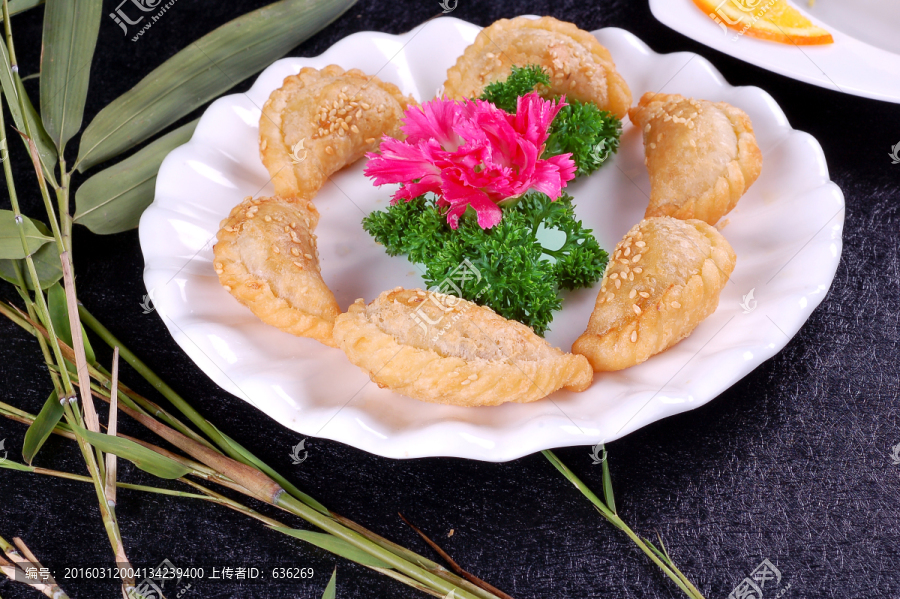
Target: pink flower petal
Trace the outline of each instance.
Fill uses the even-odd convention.
[[[510,118],[514,129],[532,143],[539,147],[547,140],[549,127],[561,108],[566,105],[564,97],[555,103],[541,98],[535,91],[518,98],[516,114]]]
[[[435,152],[441,152],[440,146],[434,141],[424,141],[419,144],[414,145],[385,136],[380,146],[381,154],[371,153],[367,154],[369,161],[364,171],[365,175],[374,179],[374,185],[381,185],[395,183],[402,183],[418,179],[430,174],[440,174],[440,169],[435,163]]]
[[[456,127],[461,117],[460,102],[443,98],[439,98],[418,106],[410,106],[404,114],[404,123],[400,129],[406,134],[408,142],[414,144],[422,140],[435,139],[441,147],[451,152],[457,148],[462,141],[456,133]]]
[[[561,194],[561,189],[566,186],[567,182],[574,179],[575,165],[571,158],[571,154],[565,154],[552,157],[549,159],[539,161],[537,167],[534,178],[536,182],[531,188],[546,194],[553,200],[557,199]]]
[[[466,210],[468,206],[473,206],[478,216],[478,224],[483,228],[489,228],[497,224],[502,217],[502,211],[498,205],[487,196],[482,190],[465,185],[459,179],[459,172],[454,169],[446,169],[442,177],[444,195],[443,200],[451,205],[448,214],[448,221],[451,227],[455,229],[454,225]],[[456,217],[451,220],[450,216]]]
[[[409,201],[426,193],[430,192],[436,195],[442,195],[440,174],[436,175],[429,175],[416,182],[405,183],[392,197],[391,203],[395,204],[400,200]]]
[[[574,178],[575,166],[569,154],[540,160],[550,125],[564,103],[544,100],[535,92],[518,99],[516,115],[510,115],[488,102],[478,100],[454,101],[441,98],[407,110],[402,129],[408,136],[405,142],[384,137],[379,154],[368,154],[370,161],[364,172],[378,185],[398,183],[403,185],[394,195],[392,201],[409,200],[429,192],[438,196],[437,205],[445,209],[450,228],[457,228],[459,220],[470,206],[475,210],[479,226],[486,229],[495,226],[503,216],[498,202],[521,196],[530,189],[538,190],[556,200],[567,182]]]

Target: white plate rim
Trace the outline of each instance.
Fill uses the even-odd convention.
[[[668,394],[638,410],[615,435],[597,435],[583,430],[569,417],[543,417],[540,422],[528,421],[525,429],[493,429],[458,421],[442,421],[429,426],[401,432],[383,440],[375,436],[359,436],[360,430],[336,426],[318,432],[318,436],[349,444],[372,453],[393,458],[452,456],[489,461],[506,461],[549,448],[612,441],[661,418],[695,408],[710,401],[781,349],[800,328],[824,296],[833,279],[840,256],[843,212],[841,208],[800,250],[807,256],[812,253],[825,264],[819,268],[820,283],[802,308],[788,315],[788,323],[781,318],[776,326],[785,339],[773,337],[755,356],[729,375],[710,382],[703,396]],[[702,69],[714,82],[738,94],[751,94],[766,105],[783,136],[779,144],[787,142],[808,145],[817,183],[808,192],[835,202],[832,206],[844,206],[841,191],[827,178],[827,166],[820,147],[811,136],[791,129],[784,114],[770,96],[757,88],[732,88],[710,63],[698,55],[684,52],[665,55],[655,53],[634,35],[614,27],[593,32],[616,55],[615,48],[629,47],[655,60],[679,60],[696,63],[693,68]],[[214,107],[226,106],[241,94],[220,98],[204,114],[191,141],[172,152],[163,163],[157,182],[157,197],[141,219],[140,239],[146,262],[144,278],[148,289],[155,291],[171,272],[159,264],[166,261],[165,244],[157,243],[160,212],[167,210],[165,195],[159,192],[166,187],[170,168],[196,150],[204,131],[213,126],[208,117]],[[271,407],[251,401],[240,388],[178,324],[188,308],[154,298],[157,310],[175,340],[209,377],[221,387],[248,401],[286,426],[304,434],[313,434],[301,423],[290,423],[274,414]],[[376,32],[362,32],[346,38],[315,59],[324,59],[342,44],[350,44],[361,36],[376,36],[402,44],[414,37],[428,22],[398,37]],[[268,72],[287,61],[295,66],[314,59],[290,58],[277,62],[261,74],[251,91],[265,81]],[[451,17],[443,17],[431,23],[445,22],[447,27],[461,30],[475,26]],[[350,409],[340,413],[349,418],[357,414]],[[474,440],[465,444],[459,444],[460,437]],[[492,409],[515,409],[516,404]],[[573,423],[579,432],[570,431]]]

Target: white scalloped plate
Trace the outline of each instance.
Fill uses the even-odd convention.
[[[221,219],[244,197],[274,193],[257,153],[259,108],[283,79],[305,66],[323,67],[332,63],[377,74],[421,100],[433,97],[447,70],[477,34],[479,27],[454,18],[439,18],[398,37],[369,31],[348,36],[319,57],[282,59],[264,71],[249,92],[220,98],[205,112],[191,140],[168,155],[158,175],[155,200],[141,218],[140,239],[146,262],[144,279],[158,312],[178,344],[214,382],[300,434],[329,438],[386,457],[452,456],[503,462],[547,448],[611,441],[654,421],[705,404],[784,347],[824,297],[834,276],[841,250],[843,196],[830,180],[821,147],[812,136],[792,129],[774,100],[759,88],[729,86],[710,63],[693,53],[655,54],[634,35],[619,29],[601,29],[594,34],[610,51],[637,99],[646,90],[678,93],[735,104],[751,116],[765,161],[761,176],[730,216],[724,231],[739,257],[732,281],[723,292],[719,308],[689,338],[638,367],[598,376],[585,393],[558,392],[540,402],[485,408],[462,408],[423,403],[378,388],[338,350],[286,334],[262,323],[221,288],[211,265],[214,237]],[[363,214],[385,207],[391,190],[373,188],[364,176],[362,161],[335,175],[314,200],[322,215],[317,231],[324,278],[343,308],[360,296],[370,300],[385,288],[423,286],[418,268],[401,257],[390,258],[360,227]],[[611,248],[644,213],[649,187],[639,131],[626,122],[620,152],[595,174],[571,186],[579,216],[593,229],[603,247]],[[546,338],[567,350],[586,325],[596,290],[569,293]],[[741,298],[753,289],[755,298],[744,305],[756,308],[745,314]]]
[[[686,36],[721,52],[782,75],[836,91],[900,104],[900,4],[895,0],[822,0],[809,9],[804,2],[793,1],[793,5],[813,22],[831,32],[835,43],[824,45],[798,46],[755,39],[719,25],[691,0],[650,0],[651,12],[660,22]],[[745,6],[765,7],[768,3],[763,0],[755,2],[745,0]]]

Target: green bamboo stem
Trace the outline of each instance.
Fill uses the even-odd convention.
[[[16,226],[18,231],[25,255],[25,260],[33,286],[39,313],[46,323],[51,339],[51,346],[53,350],[53,354],[58,363],[62,364],[62,356],[56,339],[56,335],[49,317],[49,310],[42,292],[38,275],[28,248],[24,235],[24,231],[21,226]],[[8,158],[7,140],[3,113],[0,109],[0,147],[2,147],[3,166],[12,209],[18,223],[23,218],[20,208],[11,169]],[[62,374],[63,386],[66,395],[70,395],[72,391],[71,382],[67,372]],[[8,31],[8,0],[3,0],[3,9],[6,16],[6,22]],[[27,297],[27,287],[24,291]]]
[[[20,108],[23,119],[26,134],[29,139],[35,139],[27,119],[25,115],[27,114],[22,96],[26,93],[20,77],[18,73],[18,67],[11,27],[11,22],[8,4],[8,0],[3,0],[2,7],[7,49],[10,61],[11,77],[15,85],[17,96],[16,100]],[[44,161],[43,157],[39,157],[41,167],[41,171],[50,182],[53,187],[57,187],[57,183],[52,169]],[[51,226],[56,226],[56,220],[51,217]]]
[[[79,446],[83,454],[90,473],[95,482],[95,487],[98,491],[98,498],[102,499],[101,508],[105,527],[115,550],[121,546],[121,539],[114,511],[107,505],[100,486],[102,468],[98,466],[92,447],[76,435]],[[43,315],[57,364],[61,366],[65,364],[46,301],[41,290],[40,282],[21,227],[17,227],[25,255],[25,259],[34,288],[39,312]],[[8,158],[3,162],[12,207],[17,221],[22,219]],[[72,382],[65,368],[60,368],[64,391],[63,401],[73,394]],[[0,110],[0,132],[3,142],[0,146],[6,147],[5,123]],[[67,420],[75,417],[71,406],[66,406]],[[42,188],[47,191],[43,176],[38,173]],[[5,16],[8,16],[8,2],[4,0],[3,4]],[[33,315],[33,304],[26,302],[29,313]],[[35,153],[33,143],[29,139],[33,157]],[[8,151],[4,149],[4,159],[8,157]],[[9,35],[9,25],[7,17],[7,31]],[[27,288],[23,290],[27,298]],[[57,234],[56,240],[61,241]],[[52,215],[52,209],[48,213]],[[70,424],[75,420],[69,420]]]
[[[9,418],[28,425],[34,422],[36,416],[20,409],[0,401],[0,414]],[[59,429],[58,434],[74,440],[74,434],[69,426],[63,422],[59,422],[54,430]]]
[[[25,556],[23,557],[21,553],[15,547],[11,545],[0,535],[0,550],[9,557],[11,563],[9,567],[4,567],[3,571],[12,581],[23,582],[16,578],[17,571],[24,573],[24,570],[29,567],[41,567],[40,563],[21,539],[14,539],[20,546]],[[55,581],[51,581],[51,584],[46,584],[35,581],[22,583],[33,588],[51,599],[69,599],[67,595],[56,585]],[[23,563],[28,565],[23,567]]]
[[[550,450],[544,450],[543,455],[593,504],[600,514],[616,527],[621,530],[691,599],[704,599],[702,594],[687,580],[683,580],[647,546],[645,542],[615,513],[602,501],[564,464]]]
[[[199,490],[203,494],[189,493],[155,487],[118,482],[115,484],[119,488],[177,497],[203,500],[223,506],[248,516],[274,529],[290,527],[284,523],[259,513],[244,505],[186,478],[176,480]],[[90,477],[71,473],[17,464],[20,470],[25,472],[88,483],[93,482]],[[397,580],[420,591],[440,597],[446,596],[417,583],[412,579],[397,572],[371,566],[366,566],[374,570]]]
[[[699,592],[689,580],[677,567],[671,559],[666,549],[661,537],[657,531],[657,535],[662,551],[659,551],[649,540],[645,539],[644,541],[679,577],[685,584],[699,595]]]
[[[153,402],[136,393],[119,381],[118,386],[118,399],[123,404],[136,411],[147,416],[157,418],[181,433],[219,453],[221,453],[214,445]],[[92,378],[98,381],[100,385],[91,384],[91,388],[105,401],[110,401],[110,394],[111,376],[106,369],[98,364],[90,370]]]
[[[275,504],[300,517],[324,531],[353,545],[388,564],[397,571],[444,594],[449,594],[452,590],[459,599],[480,599],[476,595],[459,587],[462,585],[454,584],[412,563],[390,551],[369,540],[339,523],[304,504],[288,494],[282,494],[275,499]]]
[[[19,312],[3,302],[0,302],[0,313],[22,328],[27,332],[37,337],[39,334],[32,324],[32,323],[25,320]]]
[[[191,470],[190,475],[215,483],[243,494],[248,494],[248,491],[230,479],[203,464],[177,454],[175,454],[157,446],[118,432],[119,437],[130,440],[178,462]],[[34,422],[36,416],[0,401],[0,415],[29,426]],[[59,422],[53,430],[52,433],[74,441],[76,437],[71,428],[64,422]]]
[[[135,410],[150,416],[158,417],[169,425],[190,438],[216,451],[221,453],[214,445],[156,404],[133,391],[119,380],[118,388],[120,401]],[[44,341],[49,337],[49,333],[35,321],[27,322],[20,317],[17,312],[0,302],[0,314],[5,316],[24,329]],[[111,383],[111,374],[98,363],[89,364],[87,369],[91,377],[103,384],[108,388]],[[67,364],[71,364],[74,359],[74,351],[61,341],[57,339]],[[49,361],[48,366],[52,375],[57,375],[60,371],[59,367]],[[103,398],[108,399],[108,392]],[[92,384],[92,389],[98,389]]]
[[[348,542],[394,566],[403,574],[446,593],[454,591],[459,599],[485,599],[494,595],[478,595],[462,588],[466,586],[461,578],[446,573],[455,579],[451,582],[399,555],[390,549],[372,541],[364,536],[337,522],[327,513],[290,493],[279,493],[273,504]],[[234,441],[228,440],[151,370],[92,315],[83,306],[79,306],[82,322],[111,347],[119,347],[120,357],[126,361],[171,402],[177,409],[206,434],[231,458],[254,468],[258,468],[285,489],[286,480],[260,461],[250,461],[233,448]],[[417,557],[416,562],[425,558]]]
[[[384,555],[391,555],[407,566],[421,570],[413,578],[421,581],[424,576],[426,581],[432,577],[441,578],[444,595],[453,589],[458,598],[470,597],[480,599],[496,599],[495,596],[453,574],[434,562],[381,538],[358,525],[354,525],[355,531],[299,501],[286,501],[292,496],[282,493],[278,502],[274,502],[275,505],[316,525],[321,522],[329,522],[329,529],[322,529],[333,534],[333,529],[341,532],[341,538],[352,538],[357,546],[371,554],[375,555],[385,561]],[[0,402],[0,413],[5,408],[22,419],[32,416],[28,414]],[[309,514],[318,514],[318,518],[309,519]],[[235,489],[246,494],[250,493],[245,489]],[[212,481],[225,485],[220,479]],[[125,355],[120,345],[120,356]],[[20,324],[29,325],[19,319]],[[89,327],[91,322],[85,319]]]
[[[84,427],[84,423],[75,403],[71,403],[67,401],[64,406],[64,414],[67,422],[73,430],[76,442],[81,450],[94,485],[100,509],[102,519],[114,552],[118,555],[118,547],[122,544],[122,540],[113,506],[110,505],[105,496],[104,489],[105,476],[102,475],[99,465],[95,460],[94,447],[87,442],[82,436],[77,434],[77,427]]]
[[[38,467],[30,466],[16,462],[16,466],[15,470],[28,473],[81,482],[91,483],[92,479],[88,476]],[[205,496],[193,493],[188,493],[181,491],[122,482],[117,480],[116,485],[118,488],[145,492],[163,495],[208,500]]]
[[[205,438],[183,423],[170,413],[155,403],[132,390],[120,380],[118,385],[119,399],[134,409],[139,410],[152,417],[158,418],[171,427],[192,439],[220,453],[222,452]],[[94,369],[105,378],[100,377],[92,373],[93,377],[104,383],[107,388],[111,382],[111,374],[98,363]]]
[[[381,547],[283,492],[270,503],[294,515],[297,515],[326,532],[343,539],[394,567],[400,574],[390,576],[421,591],[420,584],[430,585],[443,593],[437,596],[444,596],[452,590],[459,599],[498,599],[493,595],[477,587],[471,590],[471,584],[447,572],[442,577]],[[183,478],[179,480],[217,499],[215,502],[248,515],[270,526],[286,527],[276,520],[263,516],[241,504],[208,489],[188,479]],[[25,422],[33,422],[34,416],[0,402],[0,412],[9,411]],[[64,473],[60,477],[87,482],[94,480],[89,477]],[[50,473],[35,467],[28,470],[41,474]],[[68,433],[64,436],[78,440],[74,435]],[[246,494],[251,494],[245,489],[236,489]],[[418,561],[429,562],[423,558],[416,556]],[[144,490],[140,486],[123,486]],[[165,494],[176,494],[176,492],[161,491]],[[441,580],[436,585],[434,580]]]
[[[439,564],[388,540],[345,518],[330,511],[330,516],[348,528],[360,534],[367,539],[409,561],[420,566],[426,570],[455,584],[484,599],[493,599],[494,595],[482,588],[455,574]]]
[[[73,222],[69,209],[69,204],[70,198],[69,193],[71,173],[67,172],[65,168],[66,164],[62,149],[61,148],[59,153],[60,171],[60,185],[56,189],[63,244],[70,257],[70,262],[72,262],[72,248],[71,237]]]
[[[388,563],[396,564],[399,570],[414,579],[427,584],[435,584],[437,588],[447,594],[453,589],[460,599],[490,599],[495,596],[483,592],[464,590],[470,586],[460,578],[446,571],[436,573],[430,570],[441,567],[419,556],[413,561],[409,561],[403,556],[398,555],[389,547],[385,547],[338,523],[328,515],[285,493],[281,493],[275,505],[303,518],[330,533],[335,534]],[[142,367],[135,370],[150,372],[140,361],[85,310],[80,305],[79,310],[83,311],[82,318],[86,325],[103,338],[106,343],[119,347],[121,357],[133,365],[137,363]],[[159,389],[165,388],[192,412],[190,407],[154,374],[155,380],[147,379]],[[221,434],[194,410],[197,419],[208,427],[215,434]],[[222,449],[232,448],[226,442]],[[173,402],[180,410],[179,402]],[[242,455],[237,452],[237,459]],[[425,567],[416,564],[424,563]],[[257,464],[249,464],[255,468]],[[324,524],[327,528],[319,525]]]
[[[252,467],[260,469],[289,493],[322,513],[328,513],[317,502],[233,440],[228,439],[147,366],[88,311],[83,305],[79,305],[79,312],[82,322],[112,348],[118,346],[120,350],[120,357],[124,360],[167,399],[204,434],[209,438],[227,455],[233,459]],[[242,449],[243,453],[236,448]]]
[[[19,263],[13,259],[12,264],[16,274],[19,286],[17,287],[24,302],[29,316],[33,320],[37,319],[34,309],[27,291],[27,287]],[[52,357],[46,339],[41,335],[35,335],[37,339],[46,365],[49,367],[53,364]],[[53,385],[58,397],[64,397],[62,384],[58,372],[51,369],[50,372]],[[7,162],[8,156],[3,156],[4,162]]]

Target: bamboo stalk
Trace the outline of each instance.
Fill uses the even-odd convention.
[[[223,506],[252,518],[274,529],[290,529],[287,525],[277,520],[264,515],[238,502],[187,479],[183,478],[179,481],[199,490],[202,494],[179,492],[166,489],[121,483],[116,483],[120,488],[203,500]],[[364,566],[424,593],[434,596],[443,598],[448,595],[436,591],[396,571],[361,563]],[[69,473],[38,468],[33,468],[33,473],[90,483],[92,478],[86,476]],[[4,565],[0,559],[0,566]],[[283,530],[277,530],[285,534]],[[58,599],[64,599],[61,595]],[[453,597],[457,596],[454,591]]]
[[[257,469],[217,453],[151,418],[122,406],[123,411],[158,435],[201,462],[227,476],[249,491],[252,496],[266,503],[283,508],[327,532],[352,544],[387,563],[407,576],[445,593],[456,591],[460,599],[479,599],[476,595],[459,589],[459,585],[453,584],[402,558],[338,523],[328,516],[289,495],[273,480]]]
[[[453,571],[473,584],[487,592],[497,596],[501,599],[513,599],[512,597],[481,579],[468,572],[458,565],[453,558],[422,531],[401,514],[398,513],[401,519],[409,526],[437,553],[445,560]]]
[[[326,513],[284,492],[284,488],[255,468],[237,460],[231,459],[158,422],[147,414],[128,408],[123,404],[120,408],[127,413],[174,445],[200,461],[232,479],[240,486],[238,490],[299,516],[322,529],[351,543],[370,554],[392,565],[409,578],[438,589],[445,594],[453,591],[459,599],[497,599],[494,595],[486,594],[466,581],[420,556],[410,560],[384,544],[377,543],[337,522]],[[99,334],[97,328],[107,333],[101,337],[119,347],[121,357],[130,363],[129,356],[137,359],[80,306],[84,324]],[[197,413],[193,412],[202,423],[222,440],[224,449],[232,448],[215,428]],[[40,330],[40,325],[30,323],[36,330]],[[191,411],[184,400],[177,398]],[[421,567],[422,561],[431,566]],[[169,388],[170,393],[177,395]]]
[[[286,486],[291,484],[258,459],[251,467],[258,475],[257,465],[269,479],[266,485],[273,481],[280,486],[275,495],[274,505],[302,518],[322,529],[343,539],[386,562],[400,564],[398,570],[416,580],[434,585],[445,594],[454,591],[459,599],[497,599],[492,595],[480,595],[474,590],[466,590],[473,585],[444,569],[439,573],[432,572],[429,568],[417,565],[425,559],[420,556],[411,559],[387,545],[377,543],[332,519],[327,511],[319,508],[316,502],[298,490],[285,493]],[[233,447],[234,442],[224,438],[221,433],[163,381],[89,312],[82,304],[79,308],[82,322],[111,347],[119,346],[121,357],[168,399],[176,408],[209,437],[231,458],[241,464],[248,464],[247,459]],[[166,439],[199,461],[212,465],[198,453],[192,453],[191,448],[199,450],[196,444],[185,443],[183,439],[176,443],[175,431],[168,429]],[[241,484],[245,484],[230,472],[219,470]],[[222,464],[230,464],[219,460],[205,452],[206,457],[213,459]],[[407,555],[412,552],[404,551]]]
[[[235,447],[235,442],[224,437],[221,432],[194,409],[120,341],[81,304],[78,309],[83,323],[111,347],[118,346],[122,358],[167,399],[190,421],[228,456],[237,461],[261,470],[292,495],[322,513],[326,513],[325,508],[267,465],[245,450],[255,461],[250,460]]]
[[[27,243],[24,237],[24,232],[21,227],[17,227],[24,251],[26,264],[32,284],[37,302],[38,313],[47,325],[54,357],[58,363],[62,363],[62,357],[58,345],[55,341],[57,337],[49,317],[49,311],[41,289],[38,275],[32,258],[28,251]],[[18,202],[18,198],[8,158],[7,141],[3,111],[0,109],[0,144],[3,148],[4,161],[3,166],[12,209],[17,223],[21,223],[23,218]],[[61,373],[64,392],[61,396],[69,396],[72,392],[72,387],[67,372]],[[8,4],[7,0],[3,0],[3,7],[9,45],[11,45],[11,39],[9,31]],[[27,287],[24,291],[27,297]],[[25,303],[30,306],[30,301]]]
[[[118,391],[126,400],[130,399],[133,403],[129,405],[134,409],[143,409],[148,415],[163,421],[164,423],[185,435],[217,452],[222,453],[215,445],[183,423],[170,413],[154,402],[134,391],[120,380],[118,384]],[[98,364],[92,376],[103,383],[109,386],[111,374]],[[106,378],[100,377],[101,373]]]
[[[390,541],[350,520],[333,512],[328,512],[335,520],[380,546],[420,566],[430,572],[484,599],[493,599],[495,596],[481,588],[454,574],[439,564],[399,545]]]
[[[69,599],[67,595],[62,591],[51,577],[47,583],[39,582],[30,582],[26,575],[26,571],[30,568],[43,569],[42,565],[21,539],[14,537],[15,548],[0,535],[0,548],[10,561],[0,560],[0,570],[11,580],[23,583],[39,591],[51,599]]]
[[[14,260],[11,262],[17,278],[18,284],[17,290],[24,301],[29,317],[34,321],[37,317],[27,292],[27,286],[25,282],[24,275],[18,262]],[[32,333],[37,338],[45,364],[49,366],[53,363],[51,354],[45,337],[36,334],[32,329]],[[63,387],[57,372],[52,369],[50,372],[53,385],[58,397],[64,397]],[[4,154],[3,159],[5,164],[8,160],[8,154]],[[5,143],[3,148],[5,153]]]
[[[15,85],[18,96],[16,100],[20,108],[28,137],[33,138],[27,119],[23,117],[26,114],[24,102],[21,95],[25,93],[22,81],[18,74],[18,68],[14,42],[12,37],[10,13],[7,0],[3,0],[2,7],[7,49],[10,61],[11,77]],[[58,187],[52,170],[46,165],[41,157],[42,171],[54,187]]]
[[[680,577],[650,549],[647,545],[629,526],[588,488],[554,453],[546,449],[543,454],[595,507],[600,514],[616,527],[623,531],[684,593],[692,599],[704,599],[703,595],[685,578]]]
[[[99,418],[90,391],[88,370],[83,337],[81,333],[81,324],[79,319],[74,287],[74,281],[68,252],[64,251],[60,254],[68,313],[76,367],[85,419],[88,430],[100,433]],[[98,451],[98,460],[102,460]]]
[[[106,454],[106,467],[107,473],[105,492],[108,501],[116,504],[117,455],[110,453]],[[110,393],[110,405],[107,430],[107,434],[115,437],[117,433],[118,397],[118,393]],[[111,389],[118,389],[118,348],[114,348],[112,364],[112,376]]]

